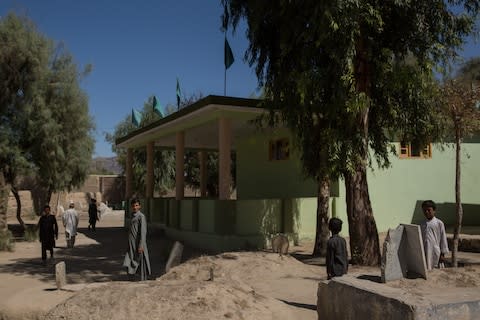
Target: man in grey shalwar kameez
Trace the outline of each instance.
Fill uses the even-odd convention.
[[[128,240],[128,250],[125,256],[123,266],[127,268],[127,274],[134,276],[140,268],[140,281],[147,280],[147,276],[151,274],[151,270],[150,265],[147,245],[146,241],[147,229],[147,224],[146,219],[142,212],[140,212],[141,206],[138,199],[132,199],[131,204],[133,215],[130,226]]]

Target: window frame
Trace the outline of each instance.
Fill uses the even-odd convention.
[[[289,160],[290,158],[290,145],[289,138],[283,137],[285,138],[280,138],[270,139],[269,142],[269,151],[268,160],[271,161],[282,161]]]
[[[412,150],[412,142],[400,141],[399,144],[399,151],[398,155],[400,159],[431,159],[432,157],[432,143],[428,143],[417,153],[420,155],[413,155],[414,153]]]

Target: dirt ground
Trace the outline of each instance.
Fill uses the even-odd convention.
[[[54,259],[46,267],[41,264],[39,242],[17,242],[14,252],[0,252],[0,319],[133,319],[279,319],[317,319],[316,306],[318,282],[325,279],[324,260],[310,258],[312,243],[304,243],[300,246],[291,248],[292,256],[282,256],[267,252],[238,252],[209,256],[188,248],[184,251],[184,260],[188,260],[164,275],[164,266],[172,243],[157,235],[150,235],[148,242],[153,273],[149,282],[129,282],[121,265],[126,247],[126,234],[123,225],[123,212],[113,212],[102,217],[95,233],[87,230],[87,213],[82,214],[75,248],[67,250],[62,225]],[[480,267],[469,267],[457,272],[437,270],[429,276],[429,281],[404,279],[389,284],[420,296],[419,287],[427,287],[433,290],[446,290],[450,286],[480,287]],[[54,274],[54,264],[60,261],[66,262],[68,287],[64,290],[56,290]],[[379,268],[362,268],[350,267],[349,274],[380,274]]]

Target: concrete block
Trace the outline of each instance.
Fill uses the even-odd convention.
[[[319,320],[325,319],[348,320],[358,319],[381,320],[387,319],[392,320],[434,320],[438,319],[447,320],[477,320],[480,313],[480,298],[478,287],[466,288],[452,288],[419,296],[415,294],[410,294],[399,288],[394,288],[381,283],[360,279],[350,275],[345,275],[328,281],[323,281],[319,283],[317,294],[317,311]]]

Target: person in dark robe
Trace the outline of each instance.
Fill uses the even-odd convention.
[[[127,268],[127,272],[133,280],[138,271],[139,272],[141,281],[147,280],[148,275],[150,275],[151,271],[148,250],[146,241],[147,231],[147,222],[144,214],[140,211],[141,207],[139,199],[134,198],[131,202],[131,206],[133,214],[130,224],[128,239],[128,249],[124,259],[123,266]]]
[[[96,199],[92,198],[91,203],[90,202],[88,211],[89,217],[89,223],[88,230],[96,231],[96,223],[99,219],[98,214],[98,208],[96,203]]]
[[[348,259],[345,239],[339,236],[342,226],[343,221],[337,218],[332,218],[329,222],[329,228],[332,234],[331,238],[327,242],[326,264],[328,280],[329,279],[340,276],[347,273],[348,269]]]
[[[53,258],[53,249],[55,246],[55,240],[58,239],[58,227],[56,217],[50,213],[51,209],[49,205],[46,205],[38,223],[39,235],[40,240],[41,244],[42,256],[42,261],[44,265],[46,264],[47,254],[47,250],[51,251],[50,252],[50,257]]]

